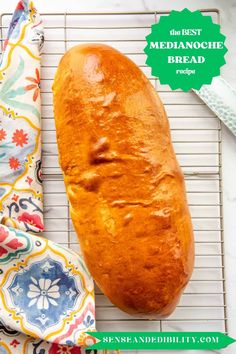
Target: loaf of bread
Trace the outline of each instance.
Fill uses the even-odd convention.
[[[183,176],[175,156],[171,141],[169,125],[163,105],[150,82],[134,63],[115,49],[105,45],[89,44],[74,47],[65,54],[58,67],[53,86],[55,119],[60,160],[69,201],[72,220],[79,239],[84,258],[91,274],[100,288],[113,304],[130,314],[150,318],[164,318],[174,310],[192,273],[194,256],[192,225],[186,199]]]

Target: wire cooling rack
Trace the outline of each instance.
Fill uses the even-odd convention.
[[[101,42],[106,43],[118,49],[133,60],[147,76],[158,92],[165,106],[170,123],[174,147],[185,176],[188,200],[194,227],[196,254],[195,269],[190,282],[186,289],[176,310],[169,318],[161,321],[150,321],[134,318],[122,312],[112,305],[106,297],[96,287],[96,314],[98,330],[109,331],[216,331],[227,332],[227,316],[224,271],[224,260],[222,198],[221,149],[221,123],[217,118],[193,92],[184,93],[178,90],[170,91],[168,87],[159,83],[158,79],[151,76],[149,68],[145,64],[146,57],[143,51],[145,44],[145,36],[149,33],[151,24],[157,21],[161,15],[167,15],[168,11],[163,12],[117,13],[67,13],[63,14],[51,13],[42,15],[45,29],[45,43],[42,64],[41,86],[42,96],[42,128],[45,216],[46,231],[43,236],[79,251],[79,246],[70,217],[68,203],[58,159],[52,102],[52,84],[57,65],[64,52],[76,44],[90,42]],[[1,17],[1,39],[5,38],[11,15],[4,13]],[[203,10],[204,14],[212,16],[214,22],[219,22],[218,10]]]

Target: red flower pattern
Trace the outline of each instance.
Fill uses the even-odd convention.
[[[21,343],[19,342],[15,339],[9,344],[15,348]]]
[[[39,70],[36,68],[35,72],[36,76],[36,78],[32,77],[26,77],[26,80],[33,82],[33,84],[27,85],[25,88],[25,90],[29,91],[30,90],[34,90],[33,99],[33,101],[36,101],[40,93],[40,79]]]
[[[0,142],[4,140],[6,137],[6,131],[4,129],[0,129]]]
[[[24,133],[23,129],[16,129],[16,130],[13,135],[12,140],[12,142],[16,144],[16,146],[18,146],[23,147],[23,146],[28,144],[28,134],[26,133]]]
[[[27,182],[30,186],[32,184],[33,180],[31,177],[27,176],[26,180],[24,181]]]
[[[16,202],[18,201],[19,197],[19,196],[15,194],[12,196],[12,200]]]
[[[49,350],[49,354],[81,354],[81,348],[79,347],[74,346],[72,347],[65,346],[54,343],[53,343],[50,349]]]
[[[11,169],[15,170],[19,169],[20,165],[20,163],[18,159],[13,157],[12,156],[9,160],[9,164]]]
[[[42,230],[44,229],[44,225],[43,225],[40,217],[36,214],[30,214],[26,212],[25,212],[20,216],[18,217],[18,221],[20,221],[25,222]]]
[[[13,239],[10,237],[9,236],[9,233],[2,227],[0,227],[0,257],[1,257],[9,252],[8,249],[15,250],[16,250],[24,245],[20,242],[19,242],[17,238],[13,238]],[[8,236],[10,240],[7,240]]]

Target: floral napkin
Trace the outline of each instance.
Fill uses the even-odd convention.
[[[62,345],[73,345],[84,346],[88,339],[84,333],[95,330],[94,292],[93,281],[80,255],[70,250],[36,235],[32,235],[23,231],[0,225],[0,321],[13,330],[22,332],[34,338],[39,338]],[[28,342],[32,343],[32,339],[27,338]]]
[[[95,312],[93,280],[88,272],[81,255],[43,238],[29,233],[43,231],[42,189],[40,127],[40,53],[43,43],[43,33],[42,22],[32,3],[27,0],[21,0],[17,6],[10,25],[0,66],[0,354],[79,354],[84,352],[83,348],[93,339],[84,333],[95,330]]]
[[[22,0],[18,4],[12,19],[4,46],[4,50],[0,66],[0,222],[5,225],[15,227],[22,230],[37,232],[43,230],[42,197],[42,187],[40,125],[40,53],[43,43],[43,34],[42,21],[31,3],[26,0]]]
[[[10,354],[8,353],[16,354],[91,354],[95,351],[90,351],[83,348],[77,346],[75,347],[65,346],[55,343],[51,343],[44,341],[40,339],[34,339],[18,332],[10,329],[0,324],[0,329],[2,332],[1,337],[3,336],[4,340],[0,341],[0,354]]]

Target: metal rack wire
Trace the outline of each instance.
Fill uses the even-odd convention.
[[[192,92],[184,93],[178,90],[173,92],[166,86],[160,85],[159,80],[151,76],[149,68],[145,64],[146,57],[143,51],[145,44],[145,37],[149,32],[151,24],[158,20],[159,16],[169,14],[168,10],[163,12],[101,13],[71,13],[63,14],[51,13],[42,15],[45,27],[45,44],[42,65],[41,87],[42,95],[42,129],[45,211],[46,237],[79,251],[77,240],[69,214],[69,207],[65,192],[63,180],[58,162],[55,130],[53,116],[51,85],[59,60],[66,50],[78,43],[89,42],[102,42],[114,46],[135,61],[148,77],[158,92],[165,105],[169,117],[175,150],[185,175],[188,199],[194,225],[196,245],[196,258],[194,274],[182,297],[181,301],[173,315],[167,319],[160,321],[147,321],[131,317],[115,308],[103,294],[96,288],[97,325],[99,330],[133,330],[172,331],[178,330],[209,331],[218,331],[227,332],[227,313],[224,268],[224,250],[222,197],[221,124],[213,113]],[[5,38],[11,14],[2,14],[1,19],[1,39]],[[219,22],[219,14],[217,9],[202,10],[207,15],[212,15],[214,22]]]

